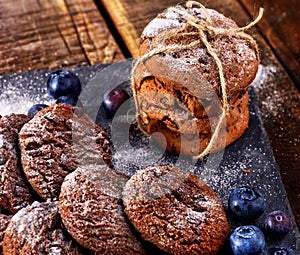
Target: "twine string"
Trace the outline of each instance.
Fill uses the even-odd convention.
[[[178,14],[186,20],[186,24],[181,28],[174,32],[174,30],[168,31],[157,36],[154,42],[154,49],[150,51],[146,54],[138,58],[135,62],[132,69],[132,75],[131,84],[136,106],[138,107],[135,88],[135,72],[139,65],[143,63],[152,57],[161,53],[178,51],[183,50],[190,49],[200,44],[204,44],[208,53],[214,60],[217,65],[221,88],[222,98],[222,113],[214,132],[213,133],[209,143],[205,149],[198,155],[193,157],[195,160],[200,159],[209,154],[219,136],[221,130],[221,126],[225,120],[225,119],[229,106],[227,98],[226,83],[223,71],[223,66],[221,61],[211,44],[209,43],[207,35],[214,37],[214,36],[221,35],[234,36],[246,39],[252,39],[252,37],[244,32],[257,24],[262,18],[264,9],[260,7],[258,15],[254,20],[244,27],[226,29],[228,28],[218,28],[214,27],[210,16],[205,6],[198,2],[194,1],[190,1],[186,2],[186,8],[192,8],[196,6],[202,9],[205,15],[206,20],[196,17],[188,13],[173,7],[172,10]],[[164,41],[172,38],[181,37],[183,36],[193,38],[197,35],[197,39],[186,45],[178,44],[159,48],[155,48],[155,42]],[[189,26],[197,29],[197,32],[193,31],[187,32]],[[256,50],[258,52],[257,47]]]

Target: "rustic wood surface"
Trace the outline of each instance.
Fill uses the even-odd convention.
[[[173,5],[179,2],[178,0],[150,0],[137,1],[127,0],[95,0],[100,1],[109,14],[119,33],[123,39],[129,51],[133,57],[137,57],[139,50],[139,40],[141,33],[148,22],[155,17],[158,13],[162,11],[169,6]]]
[[[262,30],[264,35],[280,60],[286,68],[291,77],[294,81],[300,90],[300,29],[299,25],[300,5],[300,0],[290,0],[286,1],[282,0],[278,1],[254,0],[241,0],[241,1],[251,15],[253,14],[259,6],[263,7],[266,11],[264,17],[258,25]]]
[[[29,70],[49,68],[66,67],[81,65],[116,62],[128,56],[137,56],[139,37],[146,24],[165,8],[180,1],[177,0],[94,0],[25,0],[0,0],[0,74]],[[300,34],[299,25],[300,9],[298,0],[212,0],[203,2],[206,6],[214,8],[237,21],[240,26],[247,24],[255,15],[260,6],[265,7],[265,14],[258,26],[250,31],[257,40],[261,53],[261,69],[272,71],[274,75],[266,77],[263,81],[254,87],[257,99],[276,159],[280,167],[282,178],[285,184],[298,225],[300,225],[300,173],[300,94],[298,90],[300,77],[299,58],[299,38]]]
[[[0,74],[11,72],[45,68],[59,67],[83,64],[108,63],[122,59],[123,56],[120,50],[99,12],[93,0],[45,0],[41,1],[37,0],[12,0],[8,1],[4,0],[0,0],[0,32],[1,36],[0,41]]]

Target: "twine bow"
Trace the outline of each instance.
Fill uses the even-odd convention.
[[[174,8],[171,9],[186,20],[186,24],[175,33],[172,31],[168,31],[157,36],[155,41],[164,40],[182,36],[186,38],[198,38],[186,45],[174,45],[153,49],[146,54],[138,58],[133,66],[131,85],[134,88],[135,81],[134,77],[134,73],[139,65],[155,55],[165,52],[169,52],[190,49],[200,44],[204,44],[208,52],[214,60],[217,66],[219,75],[222,95],[222,113],[215,130],[207,147],[198,155],[193,157],[196,159],[200,159],[209,154],[217,139],[221,130],[221,126],[224,120],[229,107],[226,89],[226,82],[224,76],[222,63],[208,40],[208,36],[213,37],[220,35],[234,36],[247,39],[252,39],[252,37],[244,32],[257,24],[262,18],[264,9],[260,7],[258,15],[253,21],[244,27],[227,29],[225,28],[214,27],[210,16],[205,6],[198,2],[194,1],[188,1],[185,6],[189,9],[195,6],[201,8],[205,14],[206,20],[196,17],[184,11]],[[186,32],[187,26],[191,26],[196,29],[196,31]],[[133,88],[133,96],[136,98],[136,93]],[[256,50],[258,52],[257,47]]]

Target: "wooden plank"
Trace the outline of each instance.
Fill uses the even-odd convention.
[[[286,186],[288,196],[291,202],[298,226],[300,226],[300,204],[297,202],[300,196],[300,173],[299,169],[300,163],[300,139],[299,135],[300,125],[300,95],[290,78],[272,51],[265,39],[260,33],[261,32],[265,35],[269,31],[252,29],[250,31],[258,42],[261,54],[260,78],[264,79],[262,84],[260,80],[254,84],[257,99],[268,135],[273,149],[275,157],[280,167],[283,180]],[[135,2],[128,0],[101,0],[102,4],[106,7],[119,32],[122,36],[126,44],[133,56],[138,56],[138,48],[139,36],[147,23],[160,12],[169,6],[177,3],[179,1],[165,1],[151,0]],[[215,9],[236,20],[239,26],[244,26],[251,20],[242,5],[236,0],[215,0],[206,2],[206,6]],[[255,4],[257,13],[259,5]],[[270,4],[274,1],[268,0]]]
[[[14,0],[8,1],[4,0],[0,0],[0,32],[1,36],[0,41],[0,74],[24,70],[72,66],[82,64],[107,63],[120,60],[124,57],[109,31],[97,8],[92,0],[45,0],[41,1],[37,0]]]
[[[256,0],[240,0],[251,15],[257,11],[257,7],[260,6],[264,7],[265,11],[263,18],[258,25],[264,33],[265,36],[270,44],[300,90],[300,28],[299,24],[300,10],[300,0],[278,0],[274,1]]]
[[[139,38],[144,28],[148,22],[152,19],[160,12],[164,10],[168,6],[177,4],[179,0],[150,0],[139,1],[123,0],[95,0],[100,1],[102,5],[106,8],[121,37],[123,38],[126,45],[133,57],[138,57],[138,52]]]

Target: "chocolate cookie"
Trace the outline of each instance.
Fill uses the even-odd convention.
[[[28,116],[21,114],[12,114],[5,116],[0,119],[0,173],[1,177],[0,182],[0,205],[11,212],[16,213],[17,211],[31,203],[32,203],[33,198],[30,190],[30,186],[27,181],[23,172],[20,160],[20,155],[18,145],[18,133],[21,128],[24,124],[30,120]]]
[[[134,234],[126,218],[123,208],[121,198],[121,190],[128,179],[127,177],[115,172],[107,167],[92,167],[90,168],[79,168],[67,176],[62,184],[61,191],[59,198],[59,211],[64,225],[67,230],[76,241],[83,246],[96,252],[96,254],[146,254],[138,239]]]
[[[184,172],[178,168],[169,166],[158,166],[149,168],[137,172],[126,184],[123,191],[123,200],[126,214],[138,232],[140,232],[144,239],[154,244],[162,250],[172,254],[205,254],[210,255],[217,254],[220,249],[223,245],[229,234],[229,225],[221,202],[213,190],[203,181],[198,177],[192,174]]]
[[[156,132],[163,134],[163,136],[153,136],[153,138],[170,152],[177,154],[183,153],[185,155],[197,155],[209,144],[212,134],[212,130],[215,130],[219,120],[220,116],[209,118],[195,118],[187,122],[187,118],[178,119],[179,113],[173,115],[174,118],[165,118],[166,115],[162,114],[158,119],[157,111],[153,110],[154,111],[149,110],[147,116],[141,115],[138,117],[139,127],[148,134],[152,134]],[[249,110],[248,106],[249,96],[247,92],[243,97],[237,100],[234,105],[230,106],[225,118],[226,124],[223,125],[220,132],[218,141],[210,152],[216,152],[231,144],[232,143],[242,136],[242,135],[248,127],[249,121]],[[169,109],[169,113],[165,110],[166,114],[171,115]]]
[[[212,130],[209,121],[215,122],[213,118],[221,115],[223,104],[219,69],[215,59],[207,49],[199,33],[199,28],[192,24],[206,24],[203,32],[207,37],[207,41],[222,64],[222,71],[226,85],[227,100],[230,107],[237,107],[239,99],[244,98],[243,104],[247,104],[246,94],[249,86],[255,77],[258,68],[259,58],[256,42],[247,34],[231,36],[231,32],[238,28],[235,22],[214,10],[203,8],[194,3],[189,2],[180,4],[170,8],[159,14],[146,26],[141,36],[140,45],[140,57],[155,52],[160,52],[142,62],[133,73],[134,82],[132,88],[136,104],[139,125],[142,130],[148,134],[155,132],[160,132],[164,134],[168,145],[167,150],[177,153],[181,153],[191,156],[197,156],[206,148],[205,144],[209,143],[211,136],[206,135]],[[214,146],[212,151],[217,151],[223,148],[243,134],[247,127],[247,121],[243,120],[235,123],[235,131],[231,133],[229,112],[226,118],[227,133],[220,136],[228,140],[221,145]],[[179,137],[178,133],[187,136],[189,141],[198,139],[201,146],[191,151],[187,145],[179,143],[174,137]],[[214,31],[228,31],[219,33],[208,31],[207,25]],[[241,114],[247,115],[247,110]]]
[[[22,209],[13,216],[5,232],[3,243],[3,254],[7,255],[24,254],[28,255],[33,254],[53,254],[62,255],[66,254],[71,255],[78,255],[85,254],[83,250],[62,228],[57,206],[57,202],[34,202],[33,204]]]
[[[79,108],[68,105],[56,104],[42,110],[22,128],[19,134],[22,164],[24,171],[29,182],[39,195],[44,199],[57,200],[59,193],[61,184],[66,175],[75,170],[78,166],[85,165],[104,164],[104,162],[111,166],[111,149],[105,131],[97,125]]]
[[[4,235],[7,227],[12,217],[12,215],[8,215],[0,214],[0,254],[2,254],[2,250]]]
[[[188,106],[193,115],[192,109],[198,109],[193,104],[199,104],[198,100],[192,100],[196,97],[204,98],[210,98],[212,91],[221,97],[219,73],[216,62],[208,52],[204,43],[199,42],[195,46],[180,50],[168,50],[145,61],[145,67],[149,74],[153,74],[158,82],[161,78],[165,78],[162,88],[177,97],[176,92],[182,93],[178,96]],[[220,29],[238,29],[237,24],[231,19],[212,9],[206,9],[206,13],[198,6],[187,7],[185,3],[170,7],[170,8],[159,14],[147,25],[142,33],[140,43],[140,55],[142,56],[152,50],[158,50],[164,47],[174,47],[179,45],[186,46],[199,40],[198,29],[189,23],[188,19],[198,19],[203,22],[208,22],[212,27]],[[208,37],[208,41],[221,61],[226,82],[227,92],[230,101],[233,104],[242,91],[247,91],[249,85],[255,77],[258,68],[259,58],[256,42],[250,36],[244,37],[238,35],[234,36],[225,33],[215,34],[212,32]],[[136,90],[143,89],[143,83],[135,83]],[[153,80],[153,86],[157,88],[159,93],[162,84],[156,84]],[[169,85],[167,81],[168,80],[174,83]],[[188,33],[194,33],[194,35],[187,36]],[[148,76],[140,74],[144,78]],[[210,22],[206,16],[208,14]],[[179,31],[180,35],[176,35]]]

